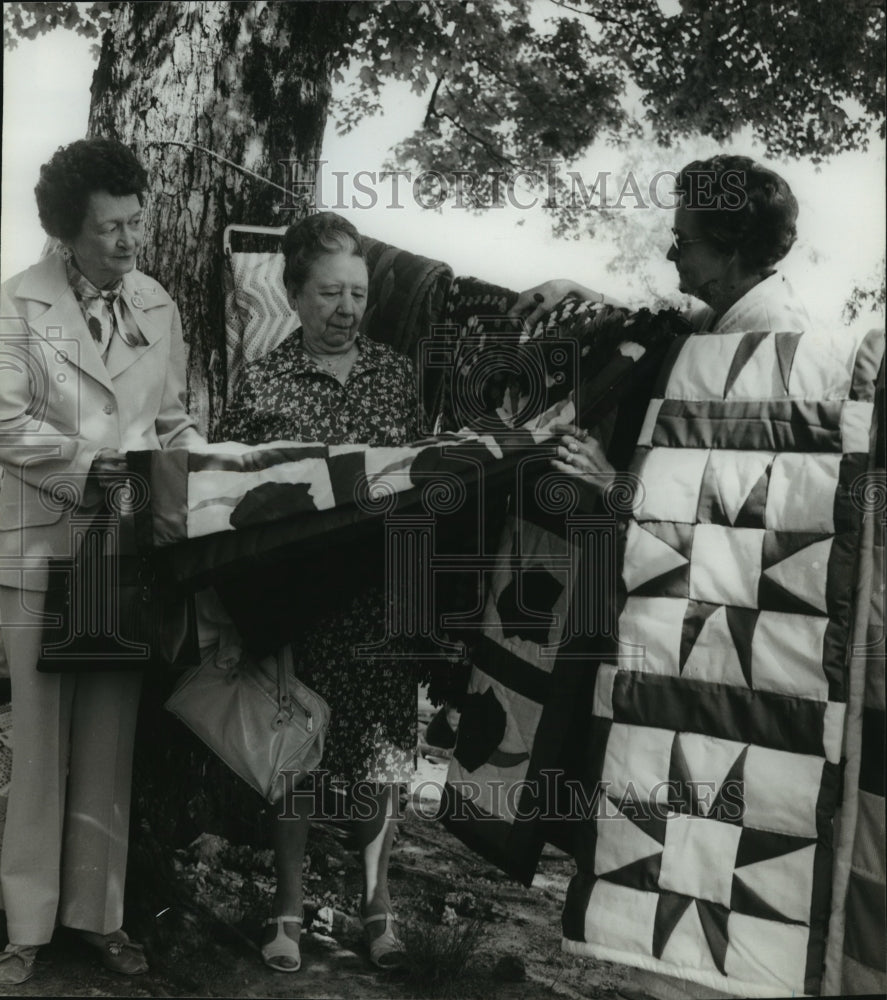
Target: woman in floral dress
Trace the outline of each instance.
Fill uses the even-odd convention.
[[[317,441],[328,445],[354,443],[399,446],[418,438],[418,404],[413,366],[406,357],[357,333],[366,305],[368,277],[359,235],[350,223],[332,213],[318,213],[289,228],[283,240],[284,280],[289,301],[303,325],[269,354],[247,367],[220,430],[224,438],[255,444],[279,440]],[[298,676],[329,701],[332,714],[323,763],[332,781],[345,783],[353,797],[355,783],[362,783],[361,803],[372,802],[375,807],[352,811],[358,842],[362,850],[365,884],[361,913],[373,964],[385,968],[400,964],[404,953],[394,931],[387,881],[387,865],[394,833],[393,809],[396,784],[410,780],[416,737],[416,675],[404,661],[356,658],[352,648],[375,637],[386,618],[384,590],[370,586],[322,620],[315,620],[293,645]],[[278,886],[261,951],[267,964],[282,971],[294,971],[301,965],[298,946],[302,906],[302,865],[308,826],[307,805],[303,814],[275,822]]]

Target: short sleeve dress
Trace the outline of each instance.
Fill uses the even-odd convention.
[[[300,329],[261,359],[248,366],[219,430],[223,438],[255,445],[276,440],[318,441],[327,444],[363,443],[375,446],[399,446],[418,438],[418,402],[413,366],[407,358],[388,347],[358,335],[359,352],[344,385],[320,367],[302,350]],[[298,675],[329,702],[332,716],[322,764],[333,782],[349,785],[356,781],[407,782],[411,778],[417,734],[417,690],[415,669],[404,659],[354,658],[353,648],[377,635],[386,617],[384,589],[371,585],[324,619],[313,622],[293,645]]]

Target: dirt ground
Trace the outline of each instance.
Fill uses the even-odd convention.
[[[192,934],[180,932],[189,926],[188,914],[172,914],[178,933],[146,942],[151,972],[130,979],[103,971],[80,942],[62,931],[39,954],[34,978],[22,986],[0,991],[3,996],[133,997],[358,998],[401,1000],[424,997],[524,1000],[541,997],[598,998],[605,1000],[679,1000],[724,995],[610,963],[561,954],[560,911],[574,862],[553,847],[545,850],[533,886],[525,889],[471,852],[428,815],[434,814],[434,785],[443,783],[448,762],[439,756],[421,759],[416,783],[431,797],[411,803],[399,831],[390,868],[391,894],[410,949],[411,968],[399,973],[377,973],[367,959],[355,913],[360,890],[359,857],[328,828],[312,828],[306,872],[306,928],[302,936],[303,968],[296,974],[276,973],[263,966],[256,943],[273,887],[270,853],[232,845],[206,834],[175,858],[177,871],[199,909]],[[476,945],[447,972],[447,955],[434,954],[444,940],[454,940],[476,934]],[[157,914],[158,926],[171,915]]]

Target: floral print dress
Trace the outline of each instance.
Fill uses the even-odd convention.
[[[257,445],[275,440],[320,441],[326,444],[363,443],[375,446],[400,446],[418,438],[418,400],[412,363],[393,349],[358,335],[359,353],[343,385],[302,350],[300,329],[267,355],[248,366],[219,430],[223,438]],[[355,658],[353,648],[378,636],[386,619],[385,594],[381,587],[368,587],[329,618],[316,621],[293,645],[298,676],[328,701],[332,714],[322,764],[333,782],[408,782],[412,773],[417,734],[417,677],[411,663],[402,659]]]

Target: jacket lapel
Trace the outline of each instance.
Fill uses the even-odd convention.
[[[54,252],[27,271],[15,294],[23,308],[24,318],[37,336],[67,353],[69,362],[113,392],[111,379],[85,323],[80,308],[68,283],[63,260]]]
[[[120,298],[123,303],[126,320],[133,323],[141,333],[144,343],[134,347],[125,344],[120,337],[113,338],[106,361],[107,371],[113,380],[145,354],[162,337],[163,331],[158,324],[163,305],[169,301],[156,282],[135,270],[124,276]]]

